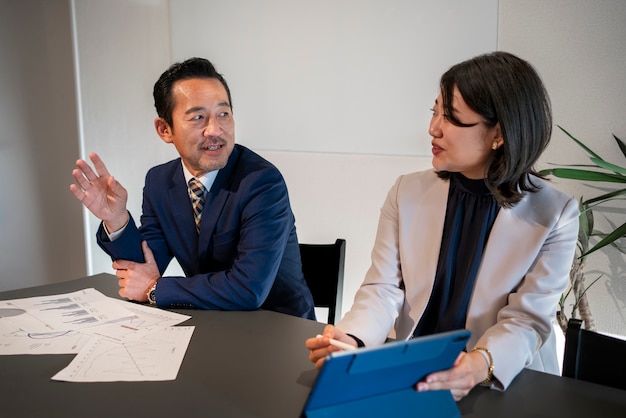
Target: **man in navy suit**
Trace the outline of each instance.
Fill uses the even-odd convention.
[[[110,174],[96,153],[89,154],[94,167],[79,159],[72,174],[76,182],[69,189],[102,222],[97,233],[98,244],[112,257],[120,287],[119,294],[131,300],[154,303],[160,307],[241,310],[267,309],[311,319],[315,319],[312,296],[303,277],[296,231],[285,182],[277,168],[250,150],[235,143],[231,96],[227,83],[210,62],[204,59],[193,58],[171,66],[156,82],[153,93],[158,116],[153,123],[163,142],[174,144],[180,158],[152,168],[147,174],[143,194],[143,211],[139,229],[126,208],[127,192]],[[204,204],[198,221],[194,216],[193,194],[187,184],[198,179],[203,185]],[[161,277],[173,256],[185,271],[185,277]]]

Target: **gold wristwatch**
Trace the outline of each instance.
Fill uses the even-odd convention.
[[[147,298],[150,305],[156,305],[155,293],[156,287],[156,281],[155,283],[150,289],[147,294]]]

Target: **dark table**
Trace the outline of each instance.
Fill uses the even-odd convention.
[[[0,356],[0,417],[123,417],[200,416],[222,418],[283,418],[298,418],[316,375],[303,343],[305,339],[321,332],[325,324],[268,311],[232,312],[189,310],[175,310],[193,318],[180,325],[195,325],[195,330],[177,378],[173,381],[150,382],[76,383],[52,381],[51,377],[70,363],[74,355],[26,355]],[[478,387],[458,404],[463,417],[626,417],[626,391],[532,371],[524,370],[504,393]],[[109,296],[117,297],[117,277],[107,274],[93,276],[66,282],[0,293],[0,300],[65,293],[92,287]]]

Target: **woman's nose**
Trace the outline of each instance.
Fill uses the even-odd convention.
[[[433,115],[430,122],[429,129],[428,131],[431,136],[435,137],[439,137],[441,134],[441,120],[442,118],[438,115]]]

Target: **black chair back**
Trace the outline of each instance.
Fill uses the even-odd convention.
[[[573,378],[622,389],[626,389],[626,341],[592,331],[582,329],[582,320],[571,318],[568,323],[565,346],[562,375]]]
[[[315,306],[329,308],[327,323],[334,324],[336,320],[341,319],[337,317],[341,310],[341,305],[342,301],[345,258],[345,251],[346,241],[338,238],[334,244],[313,244],[303,243],[299,244],[302,263],[303,274],[312,294]]]

